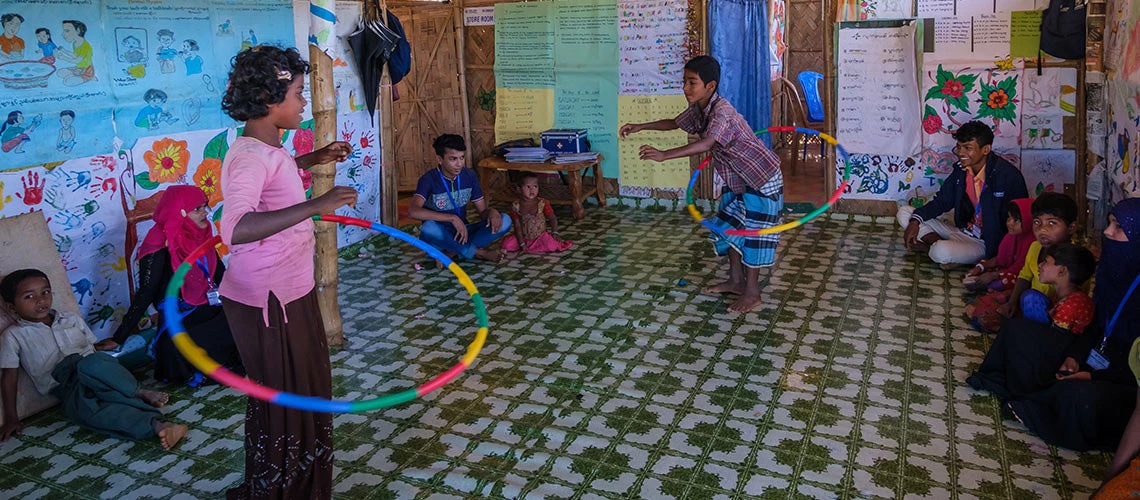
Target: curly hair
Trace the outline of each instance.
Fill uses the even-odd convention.
[[[268,115],[268,106],[283,102],[289,87],[293,80],[309,73],[310,65],[302,59],[299,52],[293,48],[284,49],[272,46],[255,46],[238,54],[233,60],[228,85],[222,100],[222,108],[233,120],[244,121],[260,118]]]

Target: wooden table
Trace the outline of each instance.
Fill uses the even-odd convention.
[[[551,161],[540,163],[509,163],[501,156],[495,155],[483,159],[478,162],[484,189],[484,196],[488,198],[490,190],[497,187],[499,191],[496,195],[508,198],[516,198],[517,194],[511,194],[509,181],[506,174],[507,170],[523,171],[541,173],[567,172],[569,196],[543,196],[553,205],[572,205],[572,214],[576,221],[585,217],[585,211],[582,202],[592,195],[596,197],[600,206],[605,206],[606,202],[602,187],[603,180],[600,166],[601,154],[597,159],[564,164],[556,164]],[[594,171],[595,186],[584,188],[582,180],[583,171],[592,167]]]

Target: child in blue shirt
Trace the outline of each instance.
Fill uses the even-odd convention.
[[[409,217],[422,221],[420,238],[437,249],[463,259],[475,258],[500,263],[504,255],[499,251],[485,248],[510,232],[511,218],[487,206],[477,177],[473,171],[464,167],[466,146],[462,137],[454,134],[444,134],[435,139],[433,146],[440,165],[421,176],[409,209]],[[481,221],[476,223],[467,223],[467,204],[472,202],[479,213]]]

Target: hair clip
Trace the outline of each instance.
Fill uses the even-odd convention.
[[[277,80],[292,80],[293,74],[286,70],[277,70]]]

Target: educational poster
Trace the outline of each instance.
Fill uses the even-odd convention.
[[[1026,11],[1014,11],[1010,13],[1010,56],[1020,58],[1036,58],[1039,54],[1042,15],[1042,11],[1032,10]]]
[[[601,164],[605,177],[619,177],[617,142],[618,112],[618,87],[615,74],[593,73],[561,73],[557,79],[554,94],[554,127],[561,129],[586,129],[591,150],[600,153],[603,158]]]
[[[915,28],[912,23],[901,27],[885,28],[847,28],[839,30],[837,138],[851,152],[880,154],[906,157],[916,155],[921,147],[919,99],[915,66]]]
[[[357,190],[359,197],[355,207],[345,207],[338,209],[337,214],[369,220],[380,220],[379,190],[380,168],[380,153],[374,129],[367,111],[358,111],[352,113],[339,115],[339,125],[340,139],[350,143],[353,147],[353,152],[346,161],[337,164],[336,184],[352,187]],[[373,235],[370,230],[354,226],[338,225],[338,246],[343,247],[360,241]]]
[[[1076,157],[1074,150],[1022,150],[1020,169],[1026,181],[1028,191],[1031,197],[1035,197],[1045,192],[1055,192],[1064,193],[1064,184],[1071,184],[1075,182]]]
[[[769,3],[770,9],[769,16],[770,20],[769,31],[769,47],[770,49],[769,58],[771,69],[771,78],[775,79],[782,76],[784,63],[784,55],[787,49],[785,38],[787,19],[785,0],[773,0]]]
[[[973,28],[972,33],[973,47],[973,56],[978,59],[985,60],[998,60],[1009,56],[1011,52],[1011,12],[1005,11],[991,14],[980,14],[973,16]]]
[[[1076,102],[1077,69],[1073,68],[1043,68],[1039,76],[1035,68],[1027,68],[1023,74],[1024,81],[1023,110],[1024,114],[1042,115],[1075,116]]]
[[[1111,80],[1108,85],[1109,93],[1109,120],[1108,141],[1106,153],[1106,162],[1110,178],[1113,182],[1114,200],[1118,200],[1120,195],[1135,196],[1140,195],[1140,130],[1140,85],[1120,80]]]
[[[679,130],[665,132],[661,131],[644,131],[619,140],[619,155],[621,166],[619,183],[625,195],[626,185],[631,187],[683,189],[691,176],[688,157],[660,162],[639,159],[639,150],[642,145],[649,145],[661,150],[671,149],[683,146],[688,143],[687,133]],[[618,122],[622,124],[627,123],[643,123],[676,116],[686,109],[688,105],[684,95],[623,95],[618,97]]]
[[[65,13],[53,2],[45,0],[31,0],[5,6],[0,16],[7,41],[0,45],[0,122],[0,170],[10,170],[110,151],[115,130],[109,125],[113,102],[101,43],[105,39],[99,14],[99,4],[93,0],[77,0],[68,4]]]
[[[1020,149],[1021,119],[1022,71],[1018,68],[1006,70],[996,68],[954,67],[939,64],[925,66],[922,80],[924,105],[922,114],[923,148],[939,152],[950,152],[956,144],[951,134],[963,124],[972,120],[980,120],[992,128],[995,136],[993,149],[1000,153],[1015,153]]]
[[[857,21],[879,19],[896,19],[913,17],[914,13],[912,0],[842,0],[838,10],[838,16],[837,21]]]
[[[521,2],[517,3],[500,3],[495,5],[495,68],[496,88],[554,88],[554,31],[553,6],[551,2]],[[497,137],[496,142],[507,140]]]
[[[498,88],[496,94],[495,142],[499,143],[517,139],[533,138],[537,143],[541,132],[553,128],[554,124],[554,89]]]
[[[75,296],[86,319],[97,336],[108,334],[125,312],[129,299],[126,293],[126,260],[123,256],[125,219],[120,208],[119,174],[125,169],[125,164],[117,161],[114,156],[104,155],[71,160],[0,174],[0,217],[7,217],[38,210],[43,211]],[[58,284],[57,288],[67,288],[68,284]]]
[[[295,44],[293,29],[293,9],[291,0],[210,0],[211,26],[207,33],[212,34],[214,56],[220,73],[212,78],[220,83],[214,86],[223,92],[226,84],[225,79],[228,74],[232,58],[239,52],[257,45],[271,45],[283,47],[291,47]],[[308,59],[307,44],[300,49],[303,58]]]
[[[604,176],[613,178],[619,176],[617,144],[617,105],[619,73],[618,66],[619,50],[617,8],[615,0],[565,0],[555,3],[554,11],[555,33],[554,53],[555,57],[554,124],[556,128],[573,129],[586,129],[591,149],[603,155],[601,164]]]
[[[669,0],[618,0],[618,24],[620,89],[621,95],[681,94],[683,66],[688,56],[687,35],[688,3]],[[781,61],[784,48],[782,24],[773,24],[771,31],[773,35],[772,51],[779,53],[772,58],[774,66]],[[780,18],[773,12],[771,18],[783,22],[782,13]],[[783,9],[783,0],[777,0],[779,9]],[[772,70],[779,71],[778,66]]]
[[[1114,70],[1119,78],[1135,83],[1140,83],[1140,7],[1132,0],[1110,0],[1107,6],[1107,22],[1105,28],[1104,60],[1106,68]]]
[[[1034,115],[1027,114],[1022,117],[1022,133],[1021,146],[1026,149],[1063,149],[1063,120],[1061,116],[1052,114]]]
[[[847,199],[882,200],[891,201],[917,197],[925,200],[938,190],[942,180],[949,172],[943,173],[930,169],[924,170],[915,158],[875,154],[852,154],[849,158],[851,173],[850,182],[843,195]],[[841,181],[844,168],[843,163],[837,159],[837,179]]]

